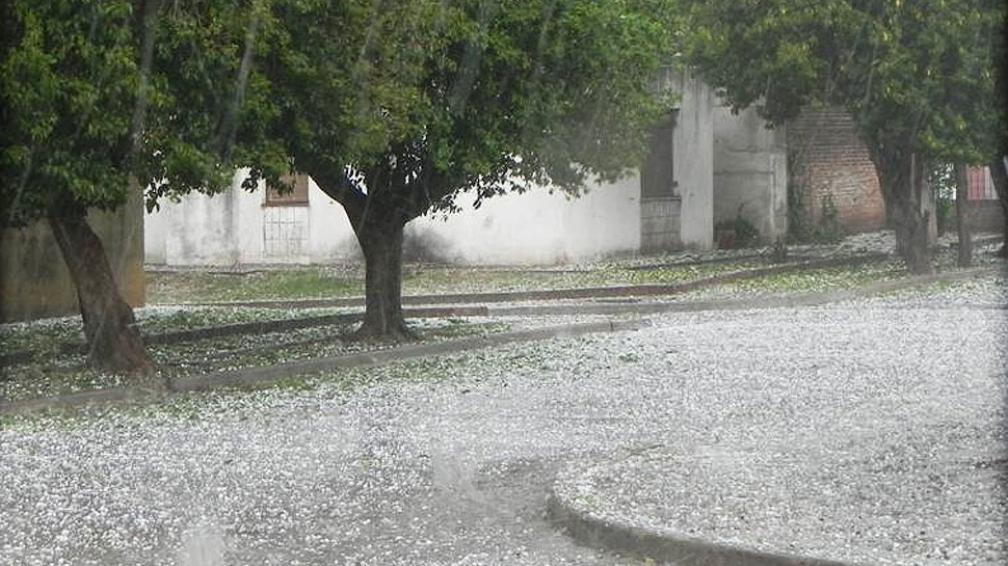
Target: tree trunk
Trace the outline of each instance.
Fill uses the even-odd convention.
[[[990,168],[995,187],[1003,213],[1004,223],[1004,242],[1000,252],[1000,256],[1008,258],[1008,172],[1003,158],[999,158],[990,163]]]
[[[956,179],[956,209],[958,244],[958,266],[963,267],[968,267],[972,265],[972,257],[973,253],[970,229],[970,204],[968,198],[968,178],[966,166],[958,163],[955,167]]]
[[[933,271],[930,254],[928,233],[930,214],[923,210],[924,192],[927,188],[925,181],[923,163],[911,152],[908,156],[898,155],[888,155],[875,161],[876,169],[886,202],[887,213],[896,232],[897,248],[907,267],[913,273],[929,273]]]
[[[401,291],[402,277],[402,254],[404,221],[374,222],[365,221],[357,231],[357,237],[363,251],[366,265],[365,282],[366,310],[362,326],[355,332],[355,338],[389,340],[415,339],[416,335],[407,327],[402,311]]]
[[[137,373],[149,370],[152,365],[135,324],[133,310],[122,298],[115,281],[101,241],[88,224],[83,210],[50,215],[48,221],[77,290],[79,305],[88,347],[88,363],[95,369],[117,373]]]

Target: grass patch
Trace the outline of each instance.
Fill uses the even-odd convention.
[[[848,267],[834,267],[771,275],[750,279],[739,280],[699,291],[695,295],[744,295],[782,293],[804,293],[851,289],[880,281],[907,277],[908,273],[897,263],[881,263]]]
[[[296,269],[245,273],[181,272],[147,272],[147,299],[151,304],[189,302],[254,300],[264,299],[345,297],[362,295],[364,287],[363,271],[357,270],[338,272],[319,268],[307,269]]]
[[[625,264],[602,264],[584,268],[558,269],[490,268],[449,267],[408,264],[403,267],[403,292],[408,295],[425,294],[509,292],[537,290],[648,284],[678,284],[730,272],[766,266],[758,261],[734,262],[676,266],[641,270]],[[364,291],[364,274],[360,269],[338,270],[310,268],[235,274],[200,272],[152,272],[147,274],[147,297],[150,304],[292,299],[348,298],[362,296]]]

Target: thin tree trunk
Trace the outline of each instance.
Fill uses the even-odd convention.
[[[956,179],[956,209],[958,244],[958,266],[963,267],[968,267],[972,265],[973,250],[970,229],[970,204],[968,198],[968,178],[966,166],[958,163],[955,167]]]
[[[416,335],[407,327],[402,311],[401,289],[402,283],[402,254],[404,222],[366,223],[360,227],[357,236],[365,257],[366,268],[365,279],[365,288],[366,310],[362,326],[354,333],[357,339],[373,339],[392,340],[415,339]]]
[[[88,362],[94,369],[118,373],[136,373],[150,370],[152,364],[136,328],[133,310],[122,298],[113,276],[103,245],[88,223],[82,211],[49,215],[48,220],[77,290],[79,305],[88,347]]]
[[[990,168],[996,192],[1002,209],[1004,221],[1003,231],[1004,237],[1004,242],[999,255],[1008,258],[1008,173],[1003,157],[990,162]]]

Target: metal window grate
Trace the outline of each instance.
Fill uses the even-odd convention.
[[[263,235],[265,256],[275,259],[296,260],[303,256],[308,248],[308,222],[307,207],[287,207],[279,206],[264,208],[264,228]]]

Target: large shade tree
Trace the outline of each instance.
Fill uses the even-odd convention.
[[[994,43],[1003,21],[1003,6],[988,0],[922,0],[910,2],[886,0],[763,0],[757,1],[713,0],[691,2],[692,31],[688,36],[688,56],[737,109],[755,104],[772,123],[784,123],[809,104],[836,104],[850,110],[867,145],[881,185],[889,220],[896,229],[899,251],[910,269],[920,273],[932,269],[927,241],[926,170],[936,163],[982,163],[994,153],[997,104],[993,81]]]
[[[366,314],[358,336],[390,338],[410,336],[401,311],[401,266],[404,225],[429,212],[458,210],[460,194],[472,194],[477,205],[490,196],[545,185],[576,195],[590,179],[614,179],[639,161],[646,147],[646,133],[665,108],[654,86],[662,65],[668,62],[667,3],[626,0],[599,2],[592,0],[435,0],[332,2],[320,0],[275,5],[278,33],[260,68],[271,84],[278,117],[275,136],[285,142],[293,169],[309,174],[327,195],[342,204],[366,259]],[[276,176],[280,171],[254,166],[250,186],[263,177]]]
[[[270,107],[263,103],[250,72],[258,24],[267,13],[254,3],[217,0],[178,2],[107,0],[13,0],[0,7],[3,31],[0,65],[0,178],[0,227],[19,227],[40,220],[49,224],[76,287],[92,367],[119,372],[140,372],[152,366],[134,323],[133,311],[120,295],[102,243],[88,223],[88,211],[118,209],[135,193],[146,190],[149,204],[193,191],[214,192],[226,184],[233,172],[229,163],[240,158],[239,124],[250,123],[251,138],[256,139],[254,124],[268,121]],[[272,154],[267,143],[254,146],[254,153],[268,163]]]

